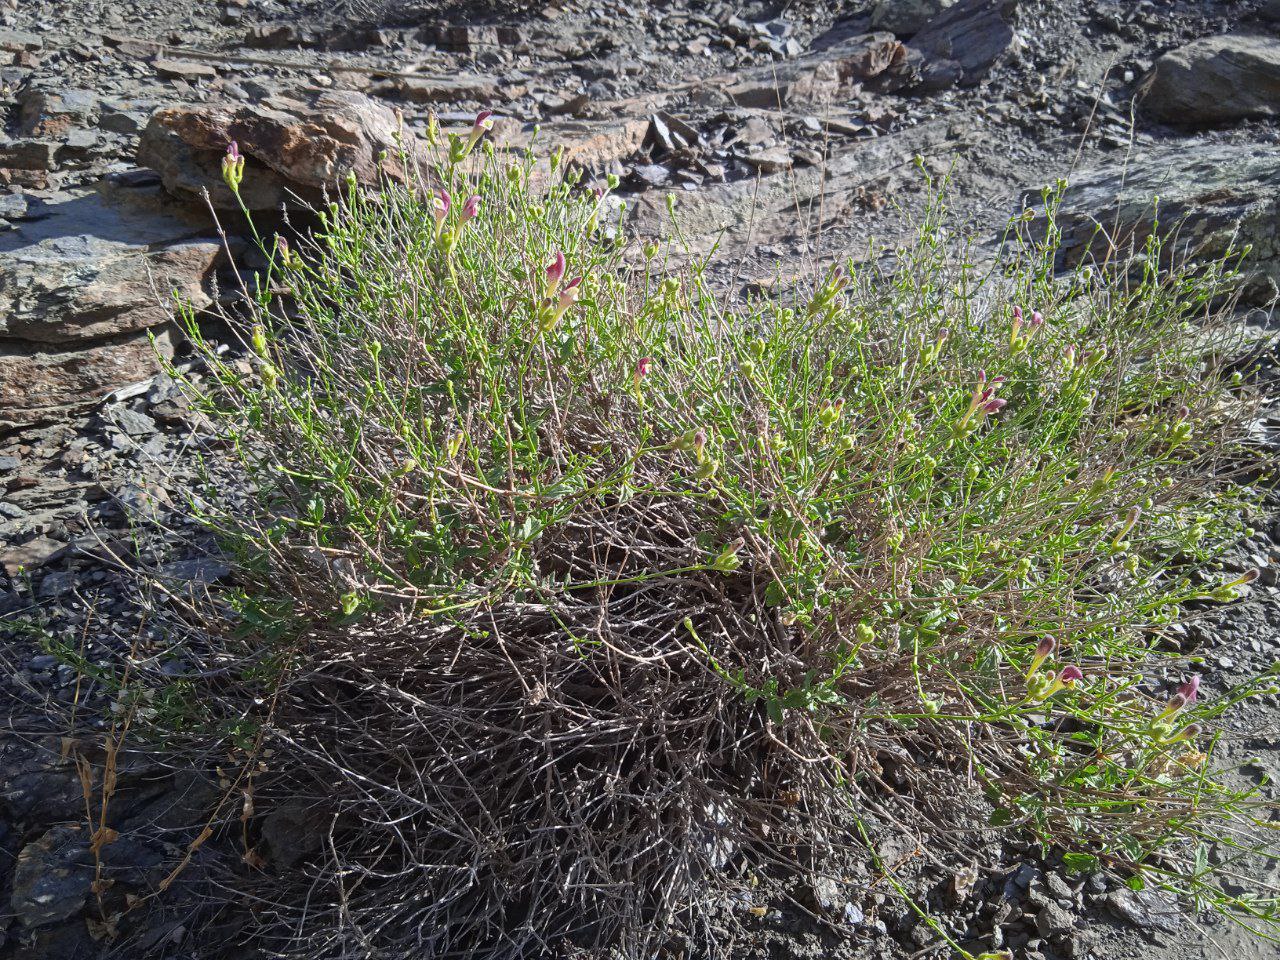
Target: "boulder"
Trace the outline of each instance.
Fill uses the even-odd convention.
[[[373,185],[381,175],[404,180],[397,142],[398,120],[392,109],[358,92],[338,90],[273,96],[259,103],[216,105],[197,104],[159,109],[150,119],[142,135],[138,155],[139,162],[156,170],[170,194],[202,202],[205,191],[218,209],[236,209],[238,205],[221,178],[221,162],[229,143],[235,141],[247,160],[241,195],[250,210],[268,210],[295,199],[310,203],[351,174],[362,184]]]
[[[1280,39],[1271,36],[1237,34],[1202,38],[1160,56],[1143,82],[1142,110],[1151,117],[1172,125],[1185,126],[1205,126],[1229,123],[1248,118],[1280,116]]]
[[[1266,301],[1280,286],[1280,237],[1276,228],[1280,220],[1280,156],[1271,144],[1188,144],[1176,143],[1144,153],[1123,164],[1101,166],[1079,174],[1065,192],[1059,212],[1059,227],[1064,231],[1059,265],[1066,268],[1089,258],[1101,259],[1140,246],[1154,229],[1157,197],[1160,230],[1174,239],[1166,249],[1167,257],[1207,261],[1249,244],[1253,247],[1245,263],[1247,273],[1244,294],[1247,300]]]

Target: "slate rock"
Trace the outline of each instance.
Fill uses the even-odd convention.
[[[900,36],[915,34],[931,20],[955,4],[958,0],[879,0],[872,9],[871,24],[873,29],[890,31]]]
[[[461,74],[448,77],[399,77],[377,83],[369,91],[378,97],[415,103],[490,102],[498,97],[498,81],[492,77],[476,75]]]
[[[1198,144],[1194,150],[1176,142],[1140,154],[1121,164],[1108,164],[1079,173],[1064,193],[1058,219],[1063,235],[1058,266],[1070,267],[1088,258],[1105,259],[1112,244],[1121,249],[1141,244],[1152,232],[1156,209],[1152,198],[1159,197],[1159,221],[1163,230],[1176,236],[1176,243],[1166,249],[1166,255],[1208,261],[1226,253],[1230,246],[1252,245],[1243,292],[1246,302],[1265,302],[1280,286],[1280,239],[1275,228],[1280,221],[1280,155],[1270,144]]]
[[[61,136],[74,126],[88,126],[96,122],[100,107],[97,94],[90,90],[67,87],[52,78],[33,83],[18,95],[19,116],[18,131],[21,136],[50,137]]]
[[[1143,82],[1142,110],[1156,119],[1176,126],[1201,126],[1231,123],[1242,119],[1280,116],[1280,39],[1271,36],[1237,34],[1202,38],[1160,56]]]
[[[1175,933],[1182,926],[1183,918],[1176,904],[1150,890],[1135,891],[1127,887],[1122,887],[1105,896],[1104,901],[1116,915],[1140,928]]]
[[[25,928],[39,927],[68,920],[81,910],[89,893],[94,874],[93,862],[84,832],[75,825],[63,824],[51,828],[38,838],[22,847],[13,870],[10,910]]]
[[[734,83],[725,91],[737,106],[776,110],[791,105],[808,103],[817,105],[830,103],[852,93],[855,85],[883,74],[906,56],[903,46],[892,33],[884,31],[853,36],[823,47],[816,52],[793,61],[742,71],[734,76]]]
[[[925,60],[935,64],[931,69],[945,75],[956,72],[960,85],[977,84],[997,62],[1014,46],[1018,39],[1014,26],[1019,0],[961,0],[931,20],[913,37],[908,46],[924,55]]]
[[[172,358],[174,351],[174,335],[166,328],[155,328],[81,343],[55,344],[0,339],[0,432],[36,423],[64,418],[72,410],[91,403],[120,386],[150,377],[161,370],[160,358]]]
[[[201,222],[167,207],[157,190],[137,189],[105,189],[59,195],[54,202],[42,204],[39,216],[0,236],[0,338],[65,344],[133,332],[169,321],[174,292],[200,310],[210,302],[203,284],[222,248],[217,238],[207,236]],[[0,359],[0,382],[10,372]]]

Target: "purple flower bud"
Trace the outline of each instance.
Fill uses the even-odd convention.
[[[645,377],[649,374],[652,362],[652,358],[648,357],[643,357],[636,363],[635,375],[637,382]]]
[[[472,195],[467,198],[462,207],[461,222],[465,222],[479,215],[482,198],[478,195]]]
[[[227,157],[233,162],[241,159],[241,155],[239,151],[237,141],[234,140],[229,142],[227,149]]]
[[[1013,319],[1018,322],[1021,322],[1023,318],[1023,312],[1021,307],[1015,304],[1012,308]]]
[[[996,398],[987,402],[983,407],[984,414],[993,414],[997,413],[1007,405],[1008,401],[1002,398]]]
[[[481,133],[491,130],[494,125],[493,115],[493,111],[485,109],[477,113],[473,125],[473,131],[477,131]]]
[[[1031,326],[1037,328],[1043,325],[1044,321],[1043,315],[1039,311],[1034,311],[1031,318]]]

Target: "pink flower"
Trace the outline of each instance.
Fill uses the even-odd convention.
[[[707,440],[707,434],[704,428],[699,428],[695,433],[692,440],[693,452],[700,461],[703,457]]]
[[[438,225],[448,216],[451,205],[451,198],[449,193],[443,189],[439,189],[434,193],[432,201],[433,213]]]
[[[472,219],[479,215],[482,198],[478,195],[472,195],[467,198],[462,207],[461,220],[464,223]]]
[[[567,265],[565,257],[562,251],[556,250],[552,262],[545,269],[545,275],[548,286],[548,295],[554,293],[564,275]]]
[[[1201,680],[1200,675],[1194,675],[1176,688],[1177,695],[1181,696],[1187,706],[1194,704],[1198,695],[1198,690]]]
[[[642,357],[637,363],[635,373],[637,380],[642,379],[648,375],[652,364],[652,358],[648,357]]]
[[[560,293],[559,308],[562,311],[566,309],[577,300],[581,292],[582,277],[577,277],[565,284]]]
[[[1068,665],[1063,668],[1059,674],[1057,679],[1058,683],[1067,686],[1084,679],[1084,675],[1082,671],[1078,666],[1072,665]]]
[[[1020,323],[1023,318],[1023,312],[1021,307],[1015,304],[1012,309],[1013,318],[1015,322]]]
[[[237,192],[243,179],[245,159],[240,152],[236,141],[232,141],[228,144],[227,151],[222,160],[222,174],[224,181],[232,192]]]
[[[997,412],[1005,406],[1007,401],[995,397],[995,393],[1006,380],[1005,376],[997,376],[988,380],[986,369],[981,369],[978,374],[978,383],[972,395],[970,405],[957,427],[963,432],[970,429],[969,424],[975,415],[983,416]]]
[[[1031,318],[1031,325],[1033,328],[1037,328],[1043,325],[1044,321],[1043,315],[1039,311],[1034,311]]]
[[[1057,647],[1057,642],[1055,638],[1051,637],[1046,637],[1039,642],[1036,648],[1027,676],[1029,678],[1035,674],[1046,659],[1054,653]]]
[[[482,110],[476,116],[465,146],[464,155],[469,152],[486,132],[492,129],[494,125],[493,114],[492,110]]]

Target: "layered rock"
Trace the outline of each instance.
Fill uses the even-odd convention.
[[[397,116],[389,107],[354,91],[328,91],[323,93],[273,96],[260,103],[224,105],[196,104],[159,109],[150,119],[140,141],[138,162],[159,172],[166,189],[176,196],[202,200],[206,190],[214,207],[235,210],[237,203],[222,179],[221,162],[229,143],[234,141],[248,161],[240,196],[251,210],[274,209],[296,198],[309,202],[350,175],[370,186],[383,175],[402,180],[406,174],[399,160]]]
[[[171,349],[170,335],[161,329],[154,345],[148,331],[168,323],[175,297],[201,310],[211,302],[205,284],[221,251],[219,240],[208,235],[207,221],[178,209],[162,195],[156,183],[136,178],[131,182],[107,181],[97,190],[60,195],[53,202],[31,201],[14,229],[0,235],[0,430],[43,419],[156,372],[158,355]]]
[[[1248,118],[1280,116],[1280,40],[1270,36],[1236,34],[1197,39],[1160,57],[1144,81],[1143,111],[1153,117],[1172,125],[1220,125]]]
[[[1059,225],[1063,232],[1060,266],[1070,266],[1089,258],[1103,260],[1141,246],[1157,226],[1170,239],[1165,252],[1170,260],[1207,262],[1247,247],[1245,297],[1259,302],[1270,298],[1280,287],[1280,243],[1275,228],[1280,219],[1280,156],[1270,144],[1204,144],[1191,151],[1182,143],[1160,148],[1121,164],[1101,166],[1078,175],[1064,194],[1059,214]]]
[[[916,33],[932,19],[955,4],[958,0],[878,0],[872,11],[871,18],[871,26],[877,30],[887,30],[899,35],[910,35]]]
[[[965,85],[977,84],[1018,42],[1015,21],[1019,0],[961,0],[927,21],[910,42],[909,49],[922,55],[927,66],[922,72],[927,86],[940,86],[953,81]]]

